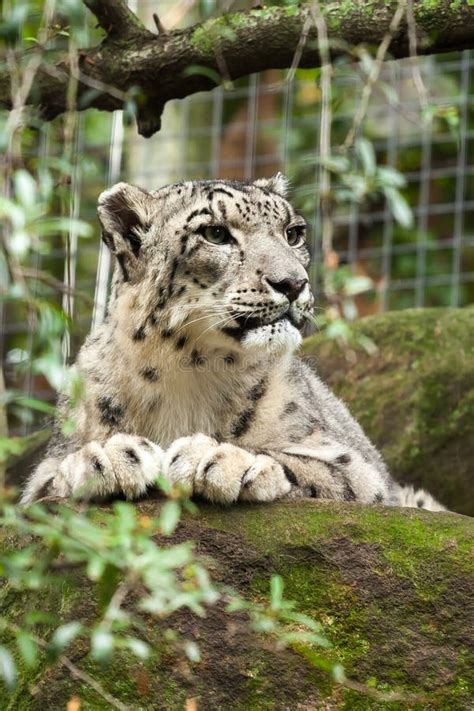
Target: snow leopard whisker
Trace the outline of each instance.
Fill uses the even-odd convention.
[[[209,312],[205,315],[199,317],[190,321],[187,321],[181,326],[177,329],[176,333],[179,333],[182,329],[195,323],[203,320],[211,318],[213,316],[219,315],[223,316],[225,312],[219,313],[216,309],[214,312],[212,311]]]
[[[225,326],[226,324],[231,322],[235,317],[231,315],[231,316],[227,315],[226,317],[213,323],[207,328],[199,334],[200,335],[196,338],[196,342],[200,338],[208,331],[212,329],[217,327],[218,325]]]

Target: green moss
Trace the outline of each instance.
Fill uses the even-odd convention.
[[[470,483],[471,463],[474,459],[474,373],[471,365],[474,357],[474,308],[410,310],[364,319],[354,326],[354,331],[370,338],[379,348],[378,354],[370,355],[356,348],[352,360],[347,359],[343,350],[333,341],[329,342],[321,336],[308,339],[303,346],[303,355],[316,357],[316,369],[342,398],[377,446],[381,449],[394,476],[401,481],[408,481],[432,491],[446,506],[463,513],[474,513],[474,490]]]
[[[201,504],[198,516],[186,517],[177,532],[176,541],[189,538],[199,542],[199,551],[213,559],[212,569],[220,582],[238,589],[246,598],[258,602],[268,599],[269,577],[276,572],[285,582],[285,598],[294,600],[298,610],[320,621],[334,647],[326,652],[300,644],[286,651],[275,650],[270,641],[251,631],[242,616],[230,616],[221,606],[212,607],[202,619],[184,611],[173,618],[172,625],[185,637],[195,637],[201,648],[202,662],[193,666],[163,642],[163,625],[149,618],[142,632],[154,651],[146,664],[123,652],[107,667],[98,666],[86,656],[87,646],[82,639],[68,651],[74,662],[99,681],[108,692],[139,711],[184,709],[187,697],[195,697],[199,708],[228,708],[260,711],[295,707],[355,709],[468,709],[474,664],[469,629],[469,600],[474,582],[474,563],[472,555],[474,521],[462,516],[308,500],[263,505],[245,505],[224,509]],[[44,708],[63,708],[74,694],[81,698],[81,707],[89,711],[110,708],[93,689],[75,680],[61,667],[50,667],[44,657],[34,672],[21,668],[20,685],[1,706],[9,711],[38,711]],[[97,608],[88,582],[74,571],[58,587],[31,596],[4,588],[1,599],[2,613],[19,622],[27,605],[57,614],[57,623],[79,618],[89,625],[97,618]],[[385,705],[358,692],[343,690],[314,665],[320,657],[343,664],[350,677],[381,690],[398,690],[424,700]],[[141,515],[155,513],[161,502],[150,500],[136,504]],[[40,633],[48,637],[47,626]]]
[[[224,41],[234,39],[237,32],[248,32],[253,30],[263,21],[270,21],[274,18],[283,21],[288,21],[298,16],[300,12],[300,7],[291,5],[286,7],[266,7],[249,12],[238,12],[226,14],[219,17],[210,19],[195,28],[191,36],[190,41],[195,48],[205,54],[211,54],[213,58],[216,40]]]

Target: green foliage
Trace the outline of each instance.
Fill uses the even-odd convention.
[[[372,144],[367,138],[360,138],[355,143],[354,150],[350,156],[344,155],[335,155],[320,161],[337,179],[332,189],[332,197],[336,204],[373,202],[377,202],[381,197],[385,198],[395,220],[401,227],[410,228],[413,224],[413,216],[410,208],[400,189],[406,187],[406,181],[402,173],[395,169],[388,166],[378,166],[376,160],[376,154]]]
[[[141,637],[150,614],[156,618],[160,644],[171,644],[194,664],[200,661],[199,646],[193,641],[182,637],[173,626],[173,613],[186,608],[198,617],[204,616],[209,607],[223,602],[230,617],[235,612],[245,613],[252,628],[273,638],[279,647],[302,645],[310,651],[331,646],[322,633],[321,625],[308,616],[298,613],[294,604],[284,599],[282,580],[278,576],[272,577],[269,604],[258,604],[244,600],[234,591],[212,582],[206,565],[196,553],[192,542],[166,545],[166,538],[176,529],[183,509],[193,514],[195,507],[178,491],[168,489],[169,498],[155,516],[139,514],[133,504],[117,501],[110,510],[98,511],[91,506],[85,510],[58,504],[36,505],[23,509],[6,500],[0,505],[0,524],[15,545],[0,553],[0,577],[8,588],[26,594],[23,617],[14,621],[0,615],[0,628],[6,641],[0,648],[0,677],[7,687],[13,687],[17,679],[17,665],[34,668],[45,654],[52,664],[59,662],[79,639],[85,644],[91,659],[101,663],[110,663],[120,651],[127,650],[140,660],[146,660],[152,652],[149,642]],[[46,639],[41,632],[46,617],[40,611],[32,612],[38,592],[64,583],[70,570],[85,577],[91,586],[91,597],[98,604],[95,625],[87,625],[85,619],[71,619],[58,625]],[[333,666],[321,657],[320,668],[331,671]]]

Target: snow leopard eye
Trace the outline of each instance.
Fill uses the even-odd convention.
[[[232,240],[231,236],[229,232],[225,227],[217,225],[210,225],[204,227],[199,231],[202,236],[209,242],[213,244],[219,245],[224,244],[229,244]]]
[[[306,229],[304,225],[299,225],[288,228],[286,231],[286,235],[289,246],[296,247],[301,245],[305,242]]]

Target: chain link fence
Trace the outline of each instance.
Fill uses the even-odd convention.
[[[138,136],[134,126],[125,127],[121,111],[112,116],[92,111],[77,115],[74,152],[77,160],[70,179],[74,197],[71,213],[95,224],[94,238],[84,239],[75,234],[55,241],[47,255],[33,255],[30,268],[43,276],[73,321],[71,342],[64,346],[69,357],[73,356],[92,323],[97,324],[103,319],[110,268],[109,256],[101,244],[95,209],[98,194],[108,185],[122,179],[152,190],[175,180],[221,178],[248,180],[282,171],[289,176],[293,186],[293,200],[313,225],[312,238],[313,261],[311,276],[317,296],[321,292],[320,273],[321,252],[318,205],[320,101],[319,70],[299,70],[291,79],[285,72],[271,71],[166,105],[161,132],[146,140]],[[372,142],[378,163],[398,169],[406,178],[404,194],[414,213],[413,227],[401,228],[384,199],[333,207],[334,230],[333,247],[340,263],[371,280],[372,287],[357,300],[358,316],[408,307],[463,306],[474,301],[474,125],[472,107],[473,53],[465,52],[419,59],[419,70],[436,117],[429,121],[417,90],[411,61],[386,62],[371,99],[363,129]],[[362,68],[345,62],[334,67],[332,144],[337,148],[349,130],[366,76]],[[2,308],[1,346],[8,386],[11,351],[31,348],[32,332],[27,321],[18,322],[12,309]],[[54,123],[39,126],[37,144],[30,149],[47,161],[55,157]],[[30,374],[18,386],[29,395],[52,399],[46,384]],[[151,3],[140,9],[150,21]],[[22,434],[30,430],[31,422],[23,422]]]

